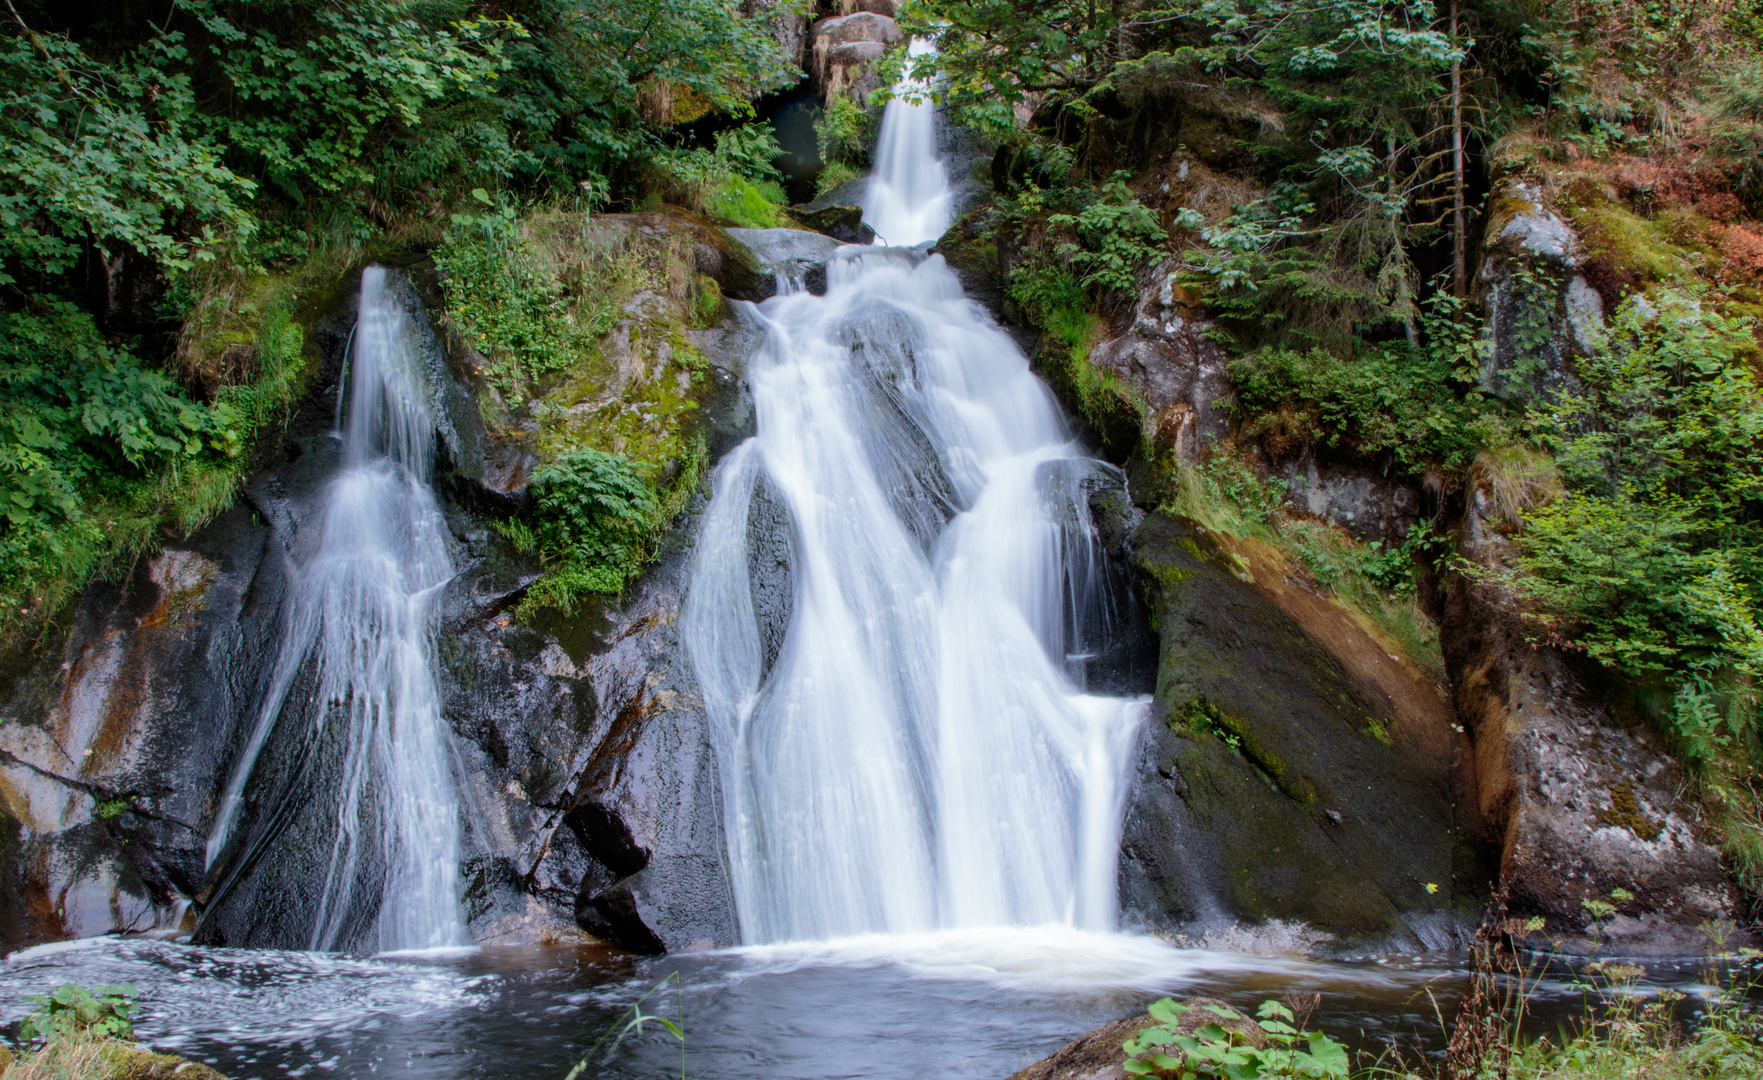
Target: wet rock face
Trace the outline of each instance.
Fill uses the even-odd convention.
[[[1124,827],[1120,883],[1123,919],[1155,929],[1201,934],[1230,922],[1293,921],[1334,940],[1323,951],[1447,945],[1452,939],[1458,890],[1477,892],[1472,854],[1462,850],[1454,829],[1450,717],[1440,691],[1332,601],[1308,591],[1270,549],[1220,542],[1195,528],[1152,514],[1131,539],[1152,602],[1162,645],[1155,701],[1142,738],[1138,772]]]
[[[870,244],[875,238],[874,230],[862,221],[862,206],[854,205],[826,204],[818,206],[811,204],[805,207],[788,209],[790,216],[807,227],[843,243]]]
[[[222,789],[260,713],[280,653],[290,576],[316,542],[323,489],[338,467],[339,445],[330,432],[340,363],[353,319],[353,293],[312,330],[324,372],[268,468],[251,478],[241,502],[205,529],[138,566],[123,582],[89,589],[66,632],[12,681],[0,706],[0,943],[12,947],[62,937],[180,925],[204,942],[306,948],[336,828],[312,793],[335,783],[337,735],[315,736],[312,673],[298,675],[248,788],[236,840],[209,871],[204,850]],[[588,932],[639,952],[733,944],[738,937],[724,871],[718,788],[700,699],[675,631],[693,522],[689,513],[663,541],[661,557],[624,599],[518,624],[508,613],[539,571],[489,528],[489,519],[518,508],[524,483],[477,423],[470,390],[441,371],[436,386],[442,450],[435,475],[457,572],[438,599],[437,667],[459,767],[465,911],[474,940],[513,943]],[[758,333],[740,311],[714,329],[686,332],[714,369],[698,420],[715,457],[752,430],[740,374]],[[752,254],[718,230],[705,230],[706,262],[732,284],[758,275]],[[377,898],[364,883],[353,922],[360,941],[371,930]],[[632,228],[664,227],[659,215],[628,215]]]
[[[262,690],[273,658],[270,636],[239,633],[241,627],[259,626],[285,590],[285,574],[268,556],[268,530],[242,505],[225,514],[185,548],[165,550],[121,584],[100,585],[87,592],[59,646],[14,685],[0,722],[0,792],[5,798],[9,836],[0,836],[0,905],[7,909],[0,928],[7,946],[108,932],[176,927],[183,916],[181,900],[196,894],[203,884],[205,834],[199,831],[232,728],[248,699]]]
[[[1588,353],[1603,324],[1603,301],[1582,272],[1586,253],[1570,222],[1550,209],[1535,185],[1516,184],[1493,197],[1482,264],[1476,279],[1477,295],[1488,311],[1487,350],[1480,373],[1480,384],[1487,393],[1521,404],[1547,398],[1561,390],[1578,386],[1571,361]]]
[[[1156,281],[1142,292],[1129,331],[1099,344],[1089,355],[1090,365],[1121,380],[1141,398],[1140,432],[1152,446],[1174,450],[1184,461],[1197,461],[1205,445],[1225,437],[1229,422],[1218,406],[1229,392],[1227,358],[1222,349],[1204,336],[1212,326],[1165,275],[1158,274]]]
[[[799,229],[783,228],[754,229],[732,228],[726,234],[743,247],[764,279],[741,298],[758,301],[776,294],[779,280],[792,282],[816,295],[824,295],[826,291],[827,263],[841,243],[830,236]]]
[[[1480,837],[1495,849],[1514,915],[1541,915],[1556,947],[1568,951],[1614,951],[1624,955],[1702,955],[1710,945],[1701,923],[1734,917],[1738,895],[1698,824],[1696,807],[1683,797],[1687,779],[1650,729],[1613,709],[1595,671],[1581,670],[1556,651],[1530,645],[1513,598],[1492,584],[1459,577],[1452,585],[1441,635],[1459,717],[1473,748],[1470,808]],[[1484,524],[1485,507],[1472,500],[1463,547],[1465,555],[1485,566],[1498,566],[1508,543]],[[1593,927],[1584,901],[1613,904],[1617,913],[1607,926]],[[1617,888],[1633,894],[1632,901],[1612,898]]]
[[[537,896],[570,910],[577,925],[596,936],[637,952],[684,951],[735,944],[740,939],[722,860],[723,841],[715,761],[701,697],[676,629],[689,559],[688,529],[672,532],[662,561],[643,576],[630,603],[605,612],[590,633],[545,646],[563,652],[551,660],[557,672],[594,698],[593,712],[581,718],[588,733],[565,770],[566,789],[544,802],[545,820],[515,869]],[[492,705],[479,712],[486,717],[506,715]]]

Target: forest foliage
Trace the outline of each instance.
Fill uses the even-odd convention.
[[[529,200],[571,201],[590,208],[641,196],[659,159],[690,167],[705,199],[733,198],[729,216],[770,214],[767,149],[748,134],[699,158],[669,145],[676,123],[716,110],[739,120],[757,96],[801,77],[762,21],[745,17],[733,0],[512,0],[367,0],[342,6],[313,0],[179,0],[150,15],[135,5],[80,7],[15,0],[0,18],[0,601],[27,617],[49,614],[92,573],[126,563],[170,529],[188,529],[229,502],[261,429],[284,418],[300,388],[303,343],[284,303],[271,303],[245,361],[233,349],[225,370],[191,370],[177,343],[212,281],[275,269],[413,226],[438,234],[457,210],[482,211],[471,193],[493,192],[498,208]]]

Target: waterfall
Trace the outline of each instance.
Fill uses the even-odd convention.
[[[875,167],[863,204],[864,219],[877,234],[878,242],[896,246],[911,246],[938,239],[950,224],[954,194],[945,168],[936,153],[936,117],[928,86],[909,77],[896,85],[886,106],[877,145]],[[922,39],[914,39],[909,48],[911,56],[922,55],[931,49]]]
[[[327,725],[343,725],[340,791],[335,794],[335,831],[309,945],[316,950],[348,947],[360,906],[377,903],[377,944],[380,952],[456,946],[468,943],[459,908],[459,816],[449,732],[442,718],[433,657],[432,601],[454,572],[447,549],[446,528],[429,482],[435,426],[414,321],[386,269],[371,266],[362,275],[358,321],[346,360],[347,411],[340,426],[343,466],[324,491],[319,544],[293,581],[286,634],[269,694],[221,799],[207,852],[211,867],[230,843],[256,758],[284,710],[290,687],[307,664],[316,664],[320,704],[311,743],[318,745]]]
[[[1109,612],[1103,554],[1089,513],[1088,493],[1121,479],[1074,444],[1055,401],[1013,343],[963,291],[941,258],[900,247],[933,238],[948,223],[949,182],[934,154],[934,111],[896,96],[885,114],[868,218],[892,247],[839,249],[830,265],[825,297],[789,291],[759,308],[767,337],[748,365],[757,432],[719,465],[697,545],[682,628],[718,742],[728,855],[742,934],[748,944],[965,928],[1062,924],[1096,931],[1113,929],[1117,850],[1129,755],[1149,701],[1085,693],[1084,660]],[[780,641],[753,593],[756,532],[785,519],[791,609]]]

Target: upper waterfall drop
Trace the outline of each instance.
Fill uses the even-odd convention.
[[[267,739],[290,704],[290,691],[305,670],[317,674],[317,727],[306,736],[311,752],[334,749],[341,755],[339,791],[322,793],[335,828],[310,936],[310,948],[328,950],[372,944],[381,952],[462,946],[469,943],[459,905],[460,818],[450,733],[441,715],[433,651],[433,599],[454,574],[445,524],[429,481],[436,428],[414,320],[389,271],[375,265],[363,271],[358,319],[346,358],[346,410],[340,427],[342,467],[324,490],[318,544],[293,581],[286,633],[269,693],[222,796],[206,852],[211,867],[232,842],[247,784]],[[292,796],[310,800],[320,793],[301,790]]]
[[[951,222],[955,195],[942,161],[937,156],[936,111],[929,97],[930,87],[909,77],[896,85],[886,106],[875,153],[875,168],[863,202],[864,220],[876,232],[879,243],[894,246],[911,246],[939,239]],[[925,55],[933,50],[923,39],[914,39],[909,48],[910,56]]]
[[[1089,492],[1121,480],[1073,441],[1055,401],[1007,335],[969,299],[943,261],[898,246],[935,238],[948,221],[949,185],[935,149],[934,111],[895,98],[884,119],[870,219],[892,247],[842,248],[830,264],[825,297],[797,291],[768,300],[758,311],[768,333],[748,368],[757,432],[720,464],[697,546],[682,627],[718,741],[728,853],[742,937],[750,944],[894,933],[1054,924],[1090,930],[1113,929],[1118,840],[1129,757],[1149,700],[1086,693],[1083,668],[1116,611],[1104,552],[1089,512]],[[755,603],[753,531],[773,521],[771,551],[788,548],[790,612],[781,634],[760,619],[779,605]]]

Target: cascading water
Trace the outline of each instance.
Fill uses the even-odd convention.
[[[826,296],[786,293],[760,308],[768,336],[748,366],[758,432],[720,465],[699,541],[682,629],[718,734],[728,851],[743,938],[750,944],[884,933],[1050,924],[1110,930],[1127,759],[1148,701],[1084,693],[1082,657],[1108,604],[1103,559],[1086,500],[1110,470],[1074,445],[1055,402],[1010,340],[964,293],[943,259],[897,248],[939,235],[950,216],[947,179],[934,155],[934,112],[896,97],[885,115],[867,219],[896,248],[841,248],[829,268]],[[768,647],[752,594],[750,535],[764,503],[788,518],[792,608],[781,643]]]
[[[875,230],[879,243],[896,246],[911,246],[938,239],[949,226],[954,196],[945,167],[936,154],[936,115],[925,84],[910,78],[899,83],[886,106],[878,140],[875,169],[864,198],[864,220]],[[910,45],[910,55],[917,56],[930,51],[926,43],[916,38]]]
[[[294,581],[287,633],[270,693],[222,797],[206,853],[211,867],[230,843],[256,758],[288,703],[290,687],[307,664],[316,662],[320,704],[312,742],[318,743],[327,725],[347,725],[332,844],[309,946],[326,950],[356,945],[353,927],[363,905],[377,905],[377,946],[381,952],[459,946],[468,942],[459,909],[459,817],[449,733],[441,716],[432,651],[432,600],[454,573],[446,542],[446,528],[429,482],[435,427],[413,319],[385,269],[372,266],[363,272],[358,321],[348,355],[347,414],[341,426],[343,465],[324,493],[321,541]]]

